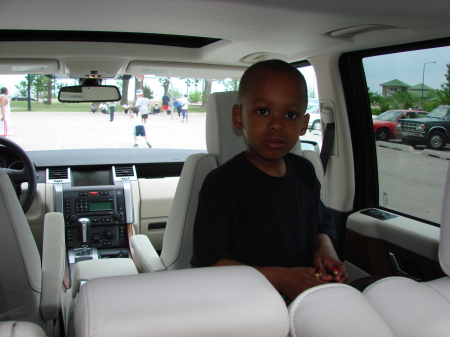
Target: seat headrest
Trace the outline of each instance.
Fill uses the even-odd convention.
[[[206,124],[206,139],[207,151],[218,158],[218,165],[221,165],[239,153],[246,150],[247,147],[244,136],[242,131],[235,128],[232,123],[232,108],[234,104],[238,104],[238,91],[230,91],[226,92],[214,93],[209,96],[207,105]]]
[[[221,336],[235,336],[284,337],[288,335],[289,323],[287,309],[281,297],[265,277],[253,268],[246,266],[227,266],[176,270],[125,276],[98,278],[89,280],[81,289],[75,309],[75,332],[77,337],[94,336],[98,337],[133,336],[194,336],[198,337]]]
[[[232,122],[232,108],[234,104],[238,104],[238,91],[229,91],[227,92],[219,92],[211,94],[208,98],[206,120],[206,144],[208,153],[217,157],[219,166],[241,152],[247,150],[247,145],[242,131],[235,128]],[[303,153],[301,151],[300,140],[295,147],[290,152],[300,155]]]
[[[450,165],[447,172],[444,194],[442,210],[441,215],[440,240],[439,253],[439,259],[442,270],[450,277]]]

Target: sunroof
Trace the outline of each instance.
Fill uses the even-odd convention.
[[[216,38],[188,36],[180,35],[159,34],[145,33],[121,32],[82,31],[63,31],[41,30],[0,30],[0,41],[72,41],[95,42],[108,42],[121,43],[144,44],[158,45],[191,48],[200,48],[221,40]]]

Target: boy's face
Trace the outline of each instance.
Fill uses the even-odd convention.
[[[254,76],[251,80],[248,91],[242,97],[241,106],[235,105],[233,109],[233,123],[236,128],[244,132],[249,147],[248,154],[257,160],[276,161],[281,159],[297,144],[299,136],[305,134],[308,125],[309,115],[305,113],[307,103],[304,99],[306,89],[301,84],[298,79],[291,75],[268,70]]]

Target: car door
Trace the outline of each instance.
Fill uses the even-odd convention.
[[[339,62],[346,102],[353,155],[355,184],[353,210],[346,221],[345,258],[353,275],[361,276],[370,275],[382,277],[400,275],[423,281],[434,279],[444,275],[438,263],[439,230],[444,188],[449,162],[447,158],[450,153],[450,148],[446,147],[441,151],[431,151],[422,146],[413,147],[393,141],[382,145],[374,143],[371,111],[377,109],[384,103],[391,109],[419,109],[429,111],[443,103],[448,82],[450,49],[448,39],[425,43],[362,51],[342,55]],[[386,92],[380,84],[396,79],[413,86],[422,83],[436,89],[426,95],[418,95],[408,91]],[[374,91],[383,97],[381,102],[371,101]]]

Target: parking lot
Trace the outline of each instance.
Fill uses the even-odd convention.
[[[82,112],[12,112],[12,119],[13,135],[9,138],[18,143],[27,151],[36,150],[43,150],[103,148],[121,148],[132,147],[134,142],[133,137],[134,122],[128,115],[121,112],[115,112],[114,121],[110,122],[109,114]],[[177,115],[165,115],[161,113],[156,115],[149,115],[146,127],[147,137],[154,148],[206,149],[205,134],[205,125],[206,113],[189,113],[189,123],[182,123]],[[308,131],[302,139],[314,140],[321,143],[321,133]],[[140,146],[146,147],[142,138],[138,140]]]

